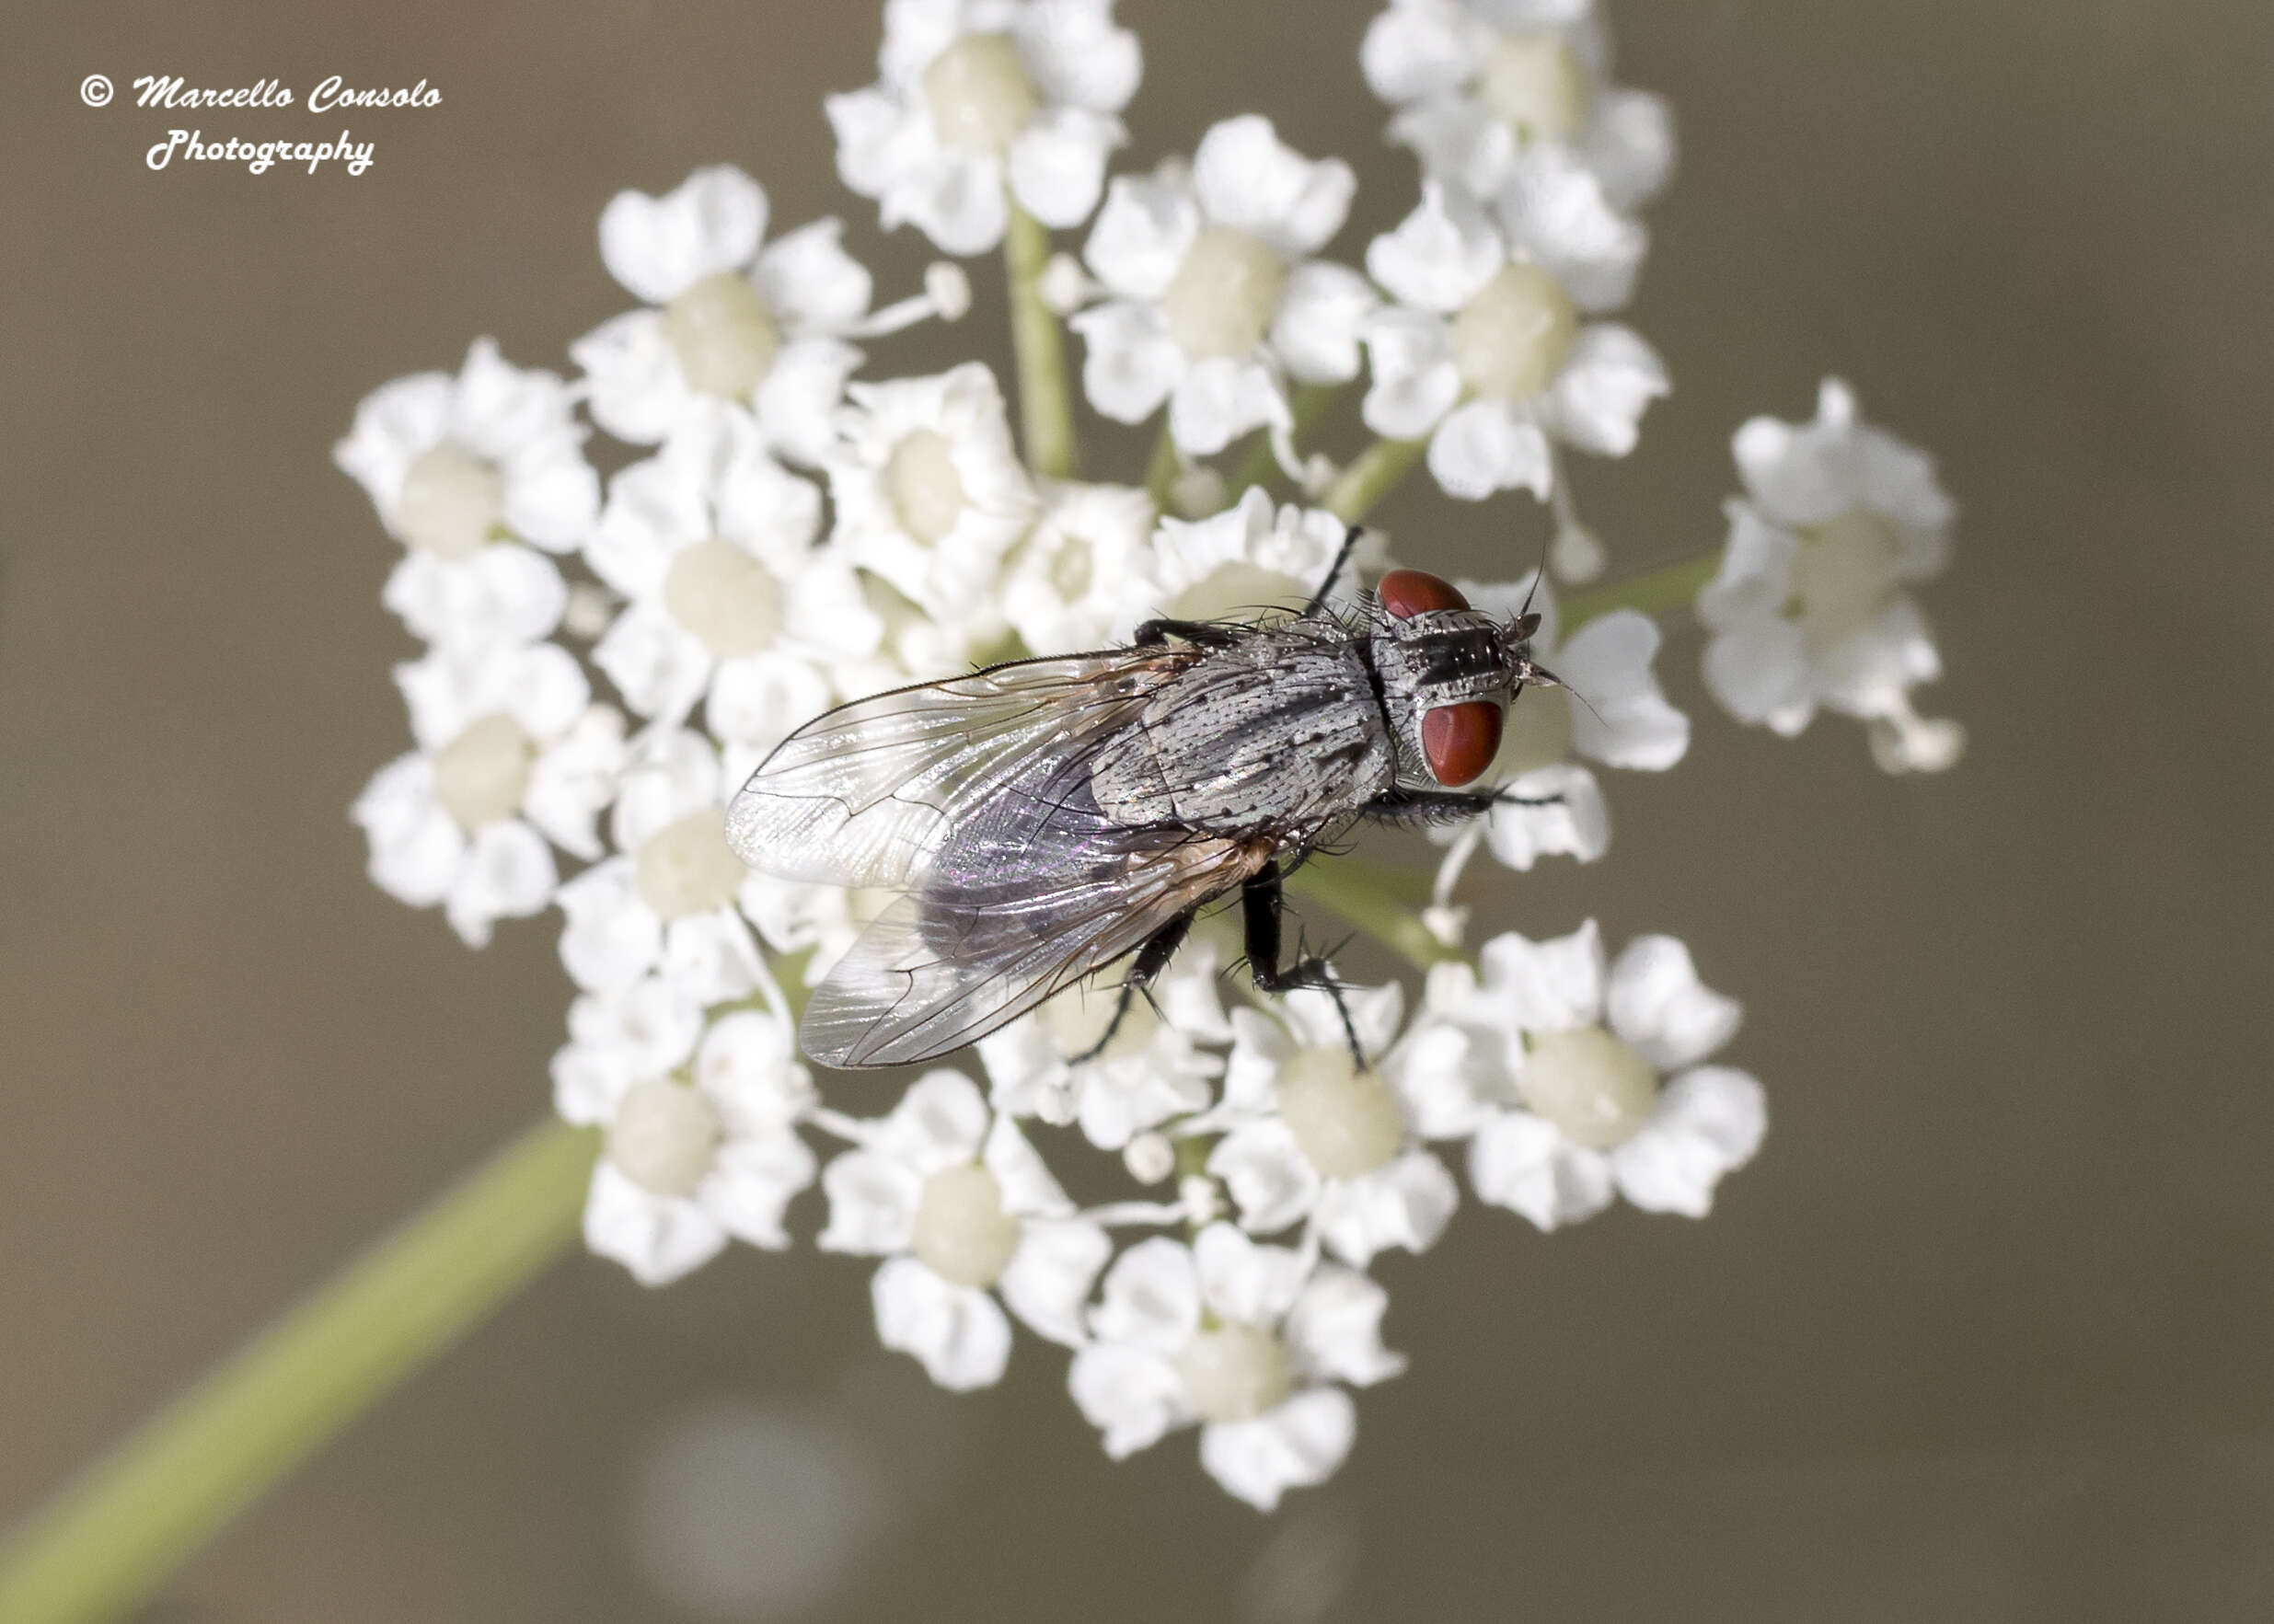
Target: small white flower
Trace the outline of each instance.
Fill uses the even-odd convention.
[[[1010,1117],[991,1118],[976,1086],[959,1071],[926,1072],[888,1116],[865,1124],[864,1143],[832,1160],[822,1176],[831,1216],[817,1243],[823,1249],[886,1258],[872,1283],[879,1336],[885,1346],[913,1354],[940,1386],[961,1391],[994,1384],[1003,1376],[1011,1330],[995,1296],[1041,1335],[1069,1346],[1082,1342],[1082,1307],[1112,1246],[1102,1227],[1081,1219]]]
[[[1048,227],[1079,225],[1096,207],[1108,154],[1126,138],[1117,115],[1135,93],[1142,70],[1138,40],[1112,20],[1112,0],[887,0],[877,86],[826,98],[826,110],[837,138],[839,173],[852,191],[877,200],[886,229],[912,221],[943,251],[961,256],[987,251],[1002,239],[1011,200]]]
[[[1593,773],[1573,756],[1627,770],[1665,771],[1683,758],[1689,740],[1689,720],[1667,701],[1652,669],[1662,637],[1654,619],[1635,610],[1618,610],[1590,620],[1564,641],[1559,638],[1555,598],[1546,583],[1528,579],[1503,584],[1457,583],[1473,607],[1499,616],[1513,616],[1527,604],[1542,618],[1532,641],[1533,658],[1562,679],[1565,687],[1528,686],[1508,708],[1501,745],[1481,782],[1540,805],[1498,804],[1484,816],[1485,838],[1496,858],[1512,869],[1528,870],[1542,855],[1569,855],[1584,862],[1599,859],[1609,847],[1610,825],[1603,797]],[[1453,844],[1462,830],[1432,830],[1439,844]]]
[[[601,213],[601,255],[612,276],[647,306],[612,318],[571,345],[571,353],[588,376],[592,415],[608,432],[634,444],[660,443],[698,402],[721,400],[752,406],[769,443],[796,461],[817,462],[828,447],[830,416],[862,353],[845,340],[867,324],[872,284],[869,271],[842,250],[838,221],[821,219],[763,246],[769,205],[763,187],[737,167],[718,166],[696,169],[676,190],[659,199],[631,190],[618,193]]]
[[[1946,565],[1954,503],[1939,485],[1929,456],[1862,420],[1852,391],[1837,379],[1827,379],[1814,422],[1795,425],[1764,416],[1739,428],[1733,447],[1748,495],[1726,504],[1731,528],[1719,572],[1697,597],[1697,615],[1713,635],[1703,656],[1705,681],[1718,701],[1738,719],[1791,736],[1806,727],[1819,705],[1866,720],[1874,758],[1888,772],[1941,770],[1954,764],[1963,750],[1964,731],[1955,720],[1922,719],[1911,707],[1910,689],[1941,675],[1940,657],[1924,616],[1906,587],[1937,576]]]
[[[1610,208],[1637,208],[1659,190],[1673,167],[1674,143],[1670,116],[1662,98],[1609,85],[1609,50],[1592,0],[1394,0],[1370,27],[1361,51],[1361,66],[1374,93],[1397,109],[1390,133],[1417,153],[1427,175],[1454,182],[1476,196],[1491,196],[1525,165],[1553,155],[1591,174]]]
[[[936,376],[852,386],[852,403],[840,413],[841,442],[825,465],[837,513],[832,544],[849,561],[875,573],[933,620],[976,646],[1000,635],[1003,623],[995,578],[1003,559],[1033,525],[1039,500],[1012,444],[1001,394],[988,367],[973,362]]]
[[[1163,517],[1155,532],[1152,566],[1165,616],[1191,621],[1246,616],[1275,608],[1290,613],[1303,606],[1315,592],[1340,551],[1348,525],[1330,512],[1289,504],[1276,507],[1262,487],[1252,487],[1233,507],[1195,522]],[[1360,542],[1353,565],[1365,566],[1379,559],[1382,547],[1378,533],[1369,532]],[[1353,570],[1336,584],[1340,590],[1351,590]]]
[[[802,973],[807,985],[815,985],[865,929],[900,893],[889,890],[847,887],[795,881],[753,870],[746,875],[738,895],[738,905],[768,949],[779,956],[808,952]]]
[[[1105,1275],[1102,1301],[1091,1313],[1091,1342],[1076,1353],[1068,1372],[1068,1388],[1086,1418],[1100,1429],[1108,1456],[1122,1459],[1176,1428],[1199,1422],[1201,1463],[1227,1492],[1268,1512],[1288,1488],[1321,1484],[1338,1468],[1356,1437],[1355,1404],[1338,1383],[1366,1387],[1401,1373],[1405,1360],[1380,1346],[1379,1322],[1388,1302],[1380,1287],[1363,1274],[1281,1248],[1256,1244],[1229,1224],[1207,1226],[1191,1247],[1167,1238],[1149,1238],[1126,1250]]]
[[[1035,1116],[1051,1123],[1078,1122],[1091,1143],[1103,1150],[1122,1150],[1135,1136],[1178,1116],[1197,1112],[1210,1103],[1213,1081],[1224,1071],[1221,1057],[1200,1046],[1230,1037],[1216,984],[1220,957],[1216,942],[1204,937],[1189,944],[1153,984],[1150,999],[1134,996],[1111,1042],[1092,1058],[1076,1064],[1068,1057],[1087,1054],[1103,1035],[1121,995],[1110,973],[1104,981],[1080,984],[980,1041],[977,1050],[988,1074],[994,1108],[1009,1116]]]
[[[1137,625],[1156,610],[1160,592],[1153,578],[1150,539],[1157,515],[1145,491],[1118,486],[1065,485],[1049,490],[1047,507],[1006,569],[1001,589],[1002,612],[1032,652],[1045,654],[1087,651],[1126,640]]]
[[[1117,177],[1090,237],[1084,256],[1110,298],[1071,319],[1087,342],[1083,386],[1093,407],[1115,421],[1140,422],[1168,403],[1170,432],[1186,455],[1212,455],[1252,429],[1288,430],[1287,383],[1347,383],[1359,370],[1359,331],[1377,297],[1356,271],[1312,258],[1343,225],[1355,187],[1353,172],[1339,160],[1308,161],[1278,140],[1269,121],[1251,114],[1220,122],[1206,132],[1189,170],[1172,161],[1148,178]]]
[[[384,891],[416,907],[442,905],[454,930],[472,948],[488,945],[496,918],[533,916],[551,902],[559,878],[548,840],[582,858],[597,857],[594,818],[613,797],[624,755],[622,720],[611,708],[591,705],[589,685],[572,656],[549,644],[498,645],[473,651],[436,651],[396,669],[419,747],[378,772],[351,812],[371,841],[370,875]]]
[[[818,486],[775,462],[754,419],[740,408],[710,403],[689,410],[658,455],[618,472],[586,553],[593,569],[628,602],[592,655],[637,714],[676,723],[702,699],[710,733],[745,756],[759,754],[828,706],[830,668],[870,656],[883,636],[883,622],[868,608],[850,562],[816,541],[822,500]]]
[[[1599,935],[1592,920],[1572,936],[1536,943],[1511,932],[1483,945],[1482,985],[1437,988],[1437,1009],[1479,1041],[1485,1064],[1493,1034],[1518,1106],[1484,1111],[1471,1144],[1471,1179],[1481,1199],[1517,1210],[1544,1230],[1591,1216],[1619,1194],[1645,1210],[1704,1216],[1720,1177],[1751,1158],[1766,1127],[1761,1086],[1749,1074],[1724,1066],[1698,1065],[1733,1035],[1741,1015],[1737,1003],[1703,986],[1682,943],[1664,935],[1637,938],[1607,970]]]
[[[1399,304],[1373,314],[1365,330],[1373,377],[1361,410],[1368,427],[1390,439],[1428,441],[1427,466],[1447,493],[1471,501],[1519,486],[1545,500],[1555,478],[1549,438],[1596,455],[1623,456],[1636,443],[1643,409],[1670,387],[1656,352],[1628,327],[1610,323],[1581,324],[1573,299],[1550,269],[1509,250],[1505,238],[1478,206],[1432,180],[1420,205],[1396,230],[1375,238],[1368,253],[1368,271]]]
[[[1211,1153],[1207,1169],[1225,1181],[1246,1230],[1268,1235],[1310,1219],[1330,1251],[1358,1268],[1388,1247],[1423,1252],[1441,1236],[1458,1204],[1458,1188],[1444,1166],[1417,1142],[1398,1091],[1381,1068],[1357,1069],[1334,1000],[1323,991],[1304,988],[1287,995],[1273,1014],[1239,1008],[1231,1016],[1235,1034],[1226,1073],[1223,1109],[1235,1123]],[[1345,991],[1342,996],[1361,1045],[1370,1058],[1388,1054],[1401,1021],[1402,988],[1393,984],[1376,989]]]
[[[782,1216],[790,1200],[813,1181],[816,1161],[794,1127],[813,1099],[809,1077],[796,1059],[794,1035],[787,1021],[773,1014],[742,1009],[706,1025],[701,1004],[667,980],[648,976],[610,996],[580,997],[570,1010],[571,1041],[552,1061],[556,1108],[569,1122],[606,1127],[607,1139],[588,1192],[583,1226],[590,1249],[622,1262],[642,1284],[658,1285],[680,1277],[718,1253],[732,1237],[774,1250],[790,1245]]]
[[[734,906],[747,870],[726,845],[723,800],[734,786],[723,777],[716,747],[698,734],[682,731],[653,737],[626,770],[610,822],[616,852],[560,888],[558,899],[566,917],[560,942],[562,962],[580,988],[601,994],[618,993],[658,973],[685,996],[705,1006],[747,997],[760,984],[756,945]]]
[[[550,372],[517,369],[503,361],[493,340],[476,340],[456,376],[438,372],[415,374],[384,385],[360,403],[351,433],[334,446],[334,462],[364,488],[387,530],[414,552],[446,560],[464,560],[495,542],[518,539],[553,552],[570,551],[583,540],[597,511],[599,482],[581,449],[587,432],[574,420],[571,391]]]

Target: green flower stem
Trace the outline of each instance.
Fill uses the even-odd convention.
[[[1157,515],[1171,515],[1176,485],[1183,469],[1182,460],[1170,430],[1164,421],[1149,456],[1145,482],[1148,496]]]
[[[1231,477],[1229,493],[1234,501],[1251,487],[1268,484],[1282,474],[1266,430],[1253,436]],[[1299,385],[1291,394],[1291,437],[1298,451],[1339,395],[1341,387],[1332,385]]]
[[[1426,927],[1418,915],[1427,897],[1428,880],[1424,876],[1351,857],[1309,861],[1287,877],[1287,887],[1304,899],[1322,904],[1421,969],[1463,958],[1461,949],[1443,943]]]
[[[1348,466],[1329,490],[1322,504],[1347,523],[1357,524],[1413,470],[1426,450],[1426,441],[1378,440]]]
[[[1702,588],[1715,577],[1721,563],[1721,553],[1717,551],[1700,558],[1677,563],[1614,585],[1564,596],[1558,609],[1558,635],[1563,639],[1586,622],[1622,608],[1632,608],[1655,616],[1690,606]]]
[[[1043,300],[1039,282],[1051,253],[1048,229],[1014,203],[1011,207],[1004,241],[1024,447],[1030,469],[1041,478],[1070,479],[1076,471],[1076,447],[1071,397],[1059,317]]]
[[[518,1138],[260,1333],[15,1527],[0,1549],[0,1621],[41,1624],[117,1618],[149,1600],[176,1568],[297,1466],[562,1255],[573,1241],[600,1138],[595,1131],[549,1120]]]

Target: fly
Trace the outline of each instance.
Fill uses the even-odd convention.
[[[1526,609],[1506,621],[1474,610],[1450,583],[1419,570],[1391,570],[1355,614],[1330,609],[1326,600],[1362,532],[1353,525],[1318,593],[1296,618],[1269,623],[1149,620],[1125,649],[1014,662],[855,701],[820,716],[777,746],[733,799],[727,816],[729,844],[752,869],[790,879],[901,893],[814,989],[799,1029],[805,1054],[839,1069],[919,1064],[973,1042],[1114,962],[1133,954],[1113,1022],[1167,965],[1202,907],[1238,890],[1253,984],[1269,994],[1318,986],[1342,1001],[1321,957],[1280,964],[1283,876],[1322,843],[1362,821],[1411,824],[1455,820],[1517,798],[1468,789],[1495,756],[1507,706],[1527,684],[1558,683],[1529,658],[1539,616]]]

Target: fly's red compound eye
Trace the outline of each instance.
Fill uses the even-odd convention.
[[[1377,597],[1383,610],[1394,618],[1402,620],[1422,613],[1467,609],[1471,606],[1460,593],[1446,581],[1419,570],[1400,569],[1388,571],[1378,583]]]
[[[1421,719],[1421,738],[1426,764],[1438,783],[1455,789],[1473,781],[1488,768],[1498,750],[1503,732],[1504,714],[1502,704],[1488,700],[1474,700],[1427,709]]]

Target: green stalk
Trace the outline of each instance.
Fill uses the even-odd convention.
[[[1421,969],[1464,957],[1461,949],[1444,943],[1429,932],[1418,915],[1427,897],[1428,882],[1426,877],[1351,857],[1309,861],[1287,877],[1287,887],[1303,899],[1322,904]]]
[[[1182,461],[1171,432],[1164,420],[1150,455],[1146,476],[1146,490],[1157,515],[1172,515],[1174,491],[1182,470]]]
[[[1670,565],[1615,585],[1571,593],[1561,600],[1558,614],[1558,636],[1564,639],[1586,622],[1622,608],[1633,608],[1654,616],[1691,606],[1700,590],[1716,576],[1722,555],[1717,551],[1703,557]]]
[[[1004,244],[1024,448],[1030,469],[1041,478],[1071,478],[1076,471],[1076,447],[1071,397],[1059,317],[1043,300],[1039,283],[1050,255],[1049,232],[1041,223],[1012,202]]]
[[[0,1621],[43,1624],[116,1618],[148,1601],[176,1568],[312,1454],[562,1255],[575,1238],[599,1135],[550,1119],[524,1134],[284,1315],[15,1527],[0,1549]]]
[[[1291,394],[1291,439],[1298,452],[1340,393],[1340,386],[1332,385],[1299,385]],[[1252,486],[1267,485],[1282,473],[1271,445],[1268,429],[1253,436],[1233,474],[1229,492],[1235,501]]]
[[[1378,440],[1345,468],[1326,494],[1322,504],[1347,523],[1357,524],[1413,470],[1426,450],[1426,441]]]

